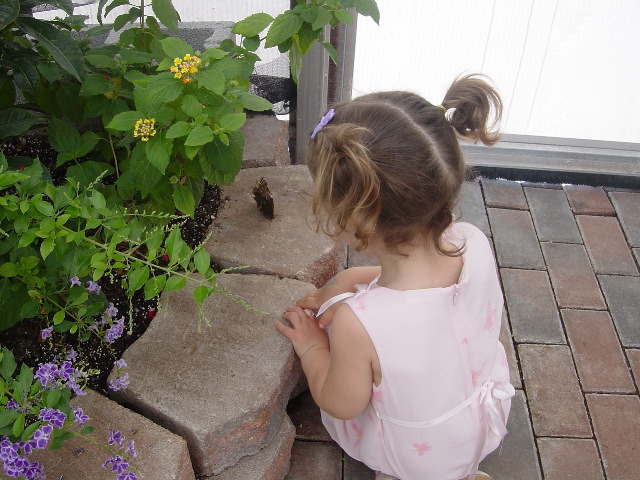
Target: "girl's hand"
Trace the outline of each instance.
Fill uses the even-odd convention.
[[[320,328],[314,318],[306,314],[302,308],[290,306],[282,316],[291,323],[291,327],[280,322],[276,323],[276,327],[280,333],[292,342],[296,354],[301,358],[307,353],[316,349],[322,349],[329,350],[329,341],[326,332]]]

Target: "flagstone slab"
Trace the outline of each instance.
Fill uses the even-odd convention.
[[[98,443],[91,443],[79,437],[75,437],[65,441],[59,449],[52,451],[48,449],[34,451],[29,457],[43,465],[47,478],[52,479],[77,480],[113,480],[116,476],[114,472],[102,467],[107,457],[116,454],[107,452],[102,446],[107,446],[110,430],[118,430],[125,436],[125,446],[133,439],[137,456],[132,462],[132,467],[137,468],[138,478],[158,480],[196,480],[190,459],[186,441],[179,436],[92,390],[88,390],[86,396],[78,396],[71,400],[71,405],[82,409],[90,418],[86,425],[94,427],[94,431],[87,437]]]
[[[198,309],[188,288],[166,294],[166,302],[142,337],[124,353],[123,358],[127,363],[130,382],[129,387],[113,394],[119,402],[131,406],[152,420],[186,439],[196,473],[206,475],[218,474],[248,455],[253,455],[272,442],[280,426],[288,400],[301,374],[300,364],[289,341],[276,330],[275,325],[285,307],[312,289],[313,285],[292,279],[258,275],[223,274],[217,276],[218,292],[204,301],[204,311],[211,325],[197,332]],[[241,305],[239,301],[251,306],[255,311]],[[237,302],[227,295],[237,296]]]
[[[222,188],[222,198],[228,199],[221,206],[212,227],[212,233],[205,246],[215,264],[222,268],[246,266],[240,273],[258,273],[298,279],[321,287],[332,277],[344,263],[345,249],[321,232],[316,232],[310,213],[310,203],[313,184],[308,168],[304,165],[251,168],[241,171],[232,185]],[[258,209],[252,192],[254,183],[264,177],[274,200],[275,219],[271,220],[262,215]]]

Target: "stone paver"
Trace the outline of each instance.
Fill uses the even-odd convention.
[[[273,440],[266,446],[253,455],[243,457],[236,465],[226,469],[221,473],[213,477],[216,480],[282,480],[289,470],[295,435],[295,430],[288,416],[284,415],[279,428]]]
[[[518,346],[518,353],[523,373],[523,379],[530,407],[534,430],[537,436],[591,437],[592,433],[570,350],[568,346],[562,346],[522,344]]]
[[[627,239],[627,242],[633,247],[640,247],[640,192],[610,192],[610,196]]]
[[[309,480],[313,479],[334,480],[341,480],[342,476],[342,451],[335,443],[317,442],[304,442],[298,441],[294,443],[292,454],[292,466],[285,480]]]
[[[607,478],[619,480],[635,480],[640,478],[640,465],[638,461],[640,449],[640,400],[639,396],[607,395],[587,394],[586,399],[593,424],[595,436],[601,452]]]
[[[538,448],[545,478],[556,480],[605,480],[596,444],[592,439],[559,438],[547,438],[543,437],[538,439]]]
[[[598,283],[585,249],[583,245],[548,243],[542,243],[542,249],[548,268],[550,278],[555,292],[557,303],[560,308],[607,309],[599,288]]]
[[[635,379],[636,387],[640,390],[640,349],[627,349],[626,352],[631,368],[631,370]]]
[[[214,263],[223,268],[249,265],[241,272],[267,274],[299,279],[320,286],[332,277],[343,263],[345,249],[321,232],[316,232],[312,224],[309,205],[312,182],[308,169],[304,164],[295,166],[250,168],[241,171],[232,185],[225,186],[222,191],[223,198],[228,197],[229,201],[222,205],[213,224],[211,236],[205,245]],[[262,177],[266,179],[274,201],[275,219],[269,220],[258,211],[252,191],[254,183]]]
[[[614,215],[615,211],[606,193],[602,187],[596,187],[581,185],[565,185],[564,189],[573,212],[578,215]]]
[[[364,464],[352,458],[347,454],[343,452],[344,463],[344,467],[343,480],[374,480],[376,474]]]
[[[271,276],[229,274],[217,276],[218,289],[240,298],[243,302],[264,313],[253,311],[223,294],[215,294],[204,301],[204,311],[212,325],[198,334],[195,322],[198,318],[197,306],[188,289],[167,294],[167,306],[160,311],[145,334],[124,353],[123,357],[129,366],[130,386],[116,393],[118,400],[133,406],[150,418],[186,439],[196,472],[206,475],[216,474],[237,463],[241,457],[254,454],[270,443],[275,436],[285,413],[285,407],[300,375],[299,363],[288,340],[278,333],[274,325],[280,319],[283,308],[313,288],[310,284],[290,279]]]
[[[599,274],[638,275],[638,271],[631,252],[616,217],[590,216],[575,216],[583,237],[585,246],[592,262],[595,273]]]
[[[500,335],[499,339],[503,346],[504,346],[510,373],[510,381],[515,388],[522,388],[522,382],[518,366],[516,353],[508,317],[506,310],[503,310]]]
[[[533,224],[528,211],[523,211],[489,208],[487,210],[492,231],[498,264],[502,267],[544,270],[545,265]]]
[[[287,407],[287,411],[296,429],[296,439],[307,441],[332,441],[321,420],[319,407],[315,403],[310,392],[307,390],[291,400]]]
[[[243,168],[291,165],[291,159],[288,150],[288,123],[270,115],[255,115],[247,118],[245,125],[241,129],[244,136]]]
[[[124,435],[126,445],[132,439],[138,455],[133,464],[140,472],[139,478],[159,480],[196,480],[185,440],[154,423],[150,420],[116,403],[94,391],[88,391],[87,395],[75,397],[71,402],[71,406],[80,407],[91,419],[87,424],[95,428],[89,437],[99,443],[106,446],[112,429],[118,430]],[[52,479],[77,480],[112,480],[116,477],[113,472],[101,467],[110,453],[97,444],[92,444],[78,437],[65,441],[59,450],[36,450],[29,458],[44,465],[47,478]]]
[[[508,433],[500,447],[486,457],[480,466],[481,470],[491,475],[497,480],[541,480],[542,478],[536,452],[535,442],[525,395],[521,390],[517,390],[515,395],[512,399],[511,411],[508,419],[507,428]]]
[[[633,252],[636,259],[636,263],[639,264],[640,264],[640,248],[632,248]]]
[[[608,304],[610,312],[616,326],[622,345],[626,347],[640,347],[640,308],[640,277],[608,276],[603,275],[598,277]]]
[[[525,210],[529,208],[520,183],[516,182],[499,179],[483,179],[481,181],[487,207],[496,207]]]
[[[563,190],[559,190],[543,188],[523,188],[527,198],[530,210],[539,240],[545,242],[582,243],[582,239],[579,231],[576,225],[572,212],[565,194]]]
[[[547,273],[543,271],[510,269],[502,268],[500,272],[502,278],[505,297],[509,312],[514,340],[519,343],[566,343],[561,323],[550,282]]]
[[[467,181],[463,183],[459,204],[455,212],[458,221],[470,223],[479,228],[486,236],[491,237],[491,232],[489,225],[482,195],[482,190],[478,181]]]
[[[563,310],[562,314],[583,391],[588,392],[635,393],[635,387],[629,372],[626,361],[612,322],[608,312],[600,311],[574,310]]]

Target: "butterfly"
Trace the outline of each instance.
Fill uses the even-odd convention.
[[[253,187],[253,193],[255,201],[256,201],[258,210],[268,219],[273,220],[275,216],[274,211],[274,202],[267,184],[266,180],[263,176],[261,179],[256,181]]]

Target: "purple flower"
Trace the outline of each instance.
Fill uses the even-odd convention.
[[[114,361],[114,365],[119,369],[128,367],[124,359],[120,359],[115,362]]]
[[[105,340],[108,344],[112,344],[114,341],[122,336],[124,327],[124,317],[122,317],[114,323],[106,332],[105,336]]]
[[[92,281],[88,281],[86,284],[86,290],[90,293],[97,294],[100,292],[101,288],[97,283]]]
[[[119,475],[118,475],[116,480],[138,480],[136,475],[132,472],[126,472]]]
[[[46,448],[48,442],[53,431],[53,427],[50,425],[44,425],[35,431],[32,436],[31,439],[26,442],[23,448],[25,454],[29,454],[32,450],[37,449],[42,449]]]
[[[82,425],[87,422],[90,418],[83,412],[82,408],[78,407],[73,407],[74,420],[78,425]]]
[[[118,309],[112,304],[114,303],[109,303],[109,305],[107,309],[103,312],[102,317],[103,319],[107,318],[111,318],[115,317],[118,313]]]
[[[137,457],[137,453],[134,447],[134,441],[132,440],[130,440],[128,444],[127,451],[132,458],[133,458]]]
[[[81,286],[81,284],[78,277],[77,276],[73,276],[70,280],[70,282],[72,286],[74,285]]]
[[[42,408],[39,414],[39,418],[53,426],[57,428],[62,428],[64,423],[66,419],[66,415],[62,412],[58,410],[54,409],[46,408]]]
[[[50,337],[51,337],[53,326],[51,326],[42,330],[40,335],[42,340],[46,339]]]
[[[67,360],[73,363],[77,358],[77,354],[73,348],[72,347],[69,351],[69,352],[66,359]]]
[[[105,468],[109,468],[110,467],[112,471],[116,471],[117,473],[122,474],[129,466],[127,460],[117,454],[116,456],[112,456],[107,458],[105,462],[102,466]]]
[[[59,369],[59,374],[62,379],[66,381],[70,380],[70,379],[74,378],[75,372],[71,362],[67,360],[63,362]]]
[[[22,407],[14,398],[10,398],[6,405],[5,404],[5,409],[14,411],[21,412],[22,408]]]
[[[114,380],[109,381],[109,387],[112,391],[116,391],[127,388],[129,384],[129,376],[127,372],[123,375],[118,377]]]
[[[55,363],[51,362],[44,364],[40,363],[37,371],[34,377],[37,380],[39,380],[44,390],[51,390],[57,388],[60,384],[60,372],[58,367]]]
[[[120,431],[116,430],[111,430],[110,432],[110,436],[108,441],[108,445],[113,445],[117,444],[120,448],[124,448],[124,436]]]

